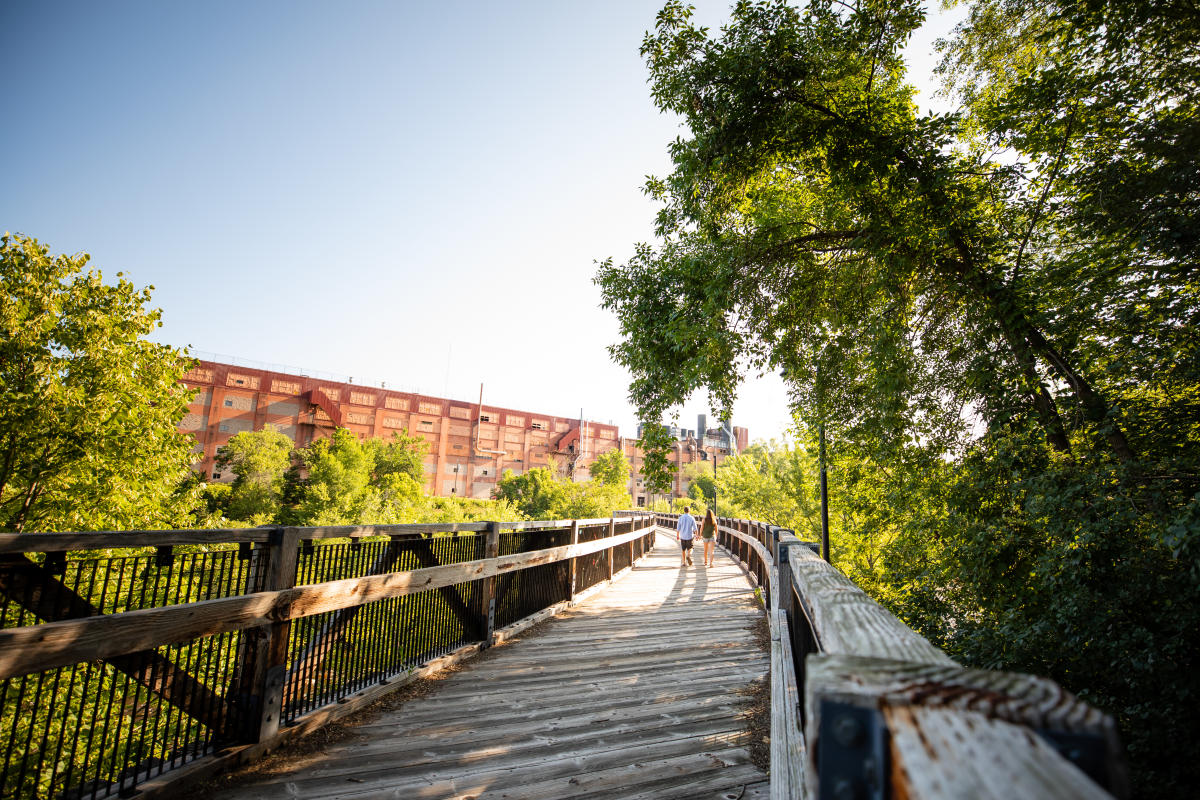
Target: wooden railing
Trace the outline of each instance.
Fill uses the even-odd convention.
[[[1113,720],[1048,680],[1034,676],[962,667],[866,595],[789,530],[755,521],[721,518],[717,542],[746,566],[750,579],[762,588],[771,631],[772,714],[771,725],[771,798],[791,798],[879,798],[1062,798],[1127,797],[1130,789],[1126,764]],[[676,514],[658,514],[656,524],[673,530]]]
[[[0,722],[0,795],[6,798],[151,796],[182,775],[243,762],[377,699],[380,695],[515,634],[632,565],[653,545],[654,527],[648,514],[606,519],[463,524],[100,533],[0,534],[0,682],[4,704]]]
[[[5,705],[0,723],[1,796],[8,797],[102,797],[139,791],[153,797],[180,776],[244,761],[367,704],[399,686],[480,650],[538,621],[635,562],[651,547],[656,528],[673,530],[676,517],[631,512],[611,519],[521,523],[0,535],[0,677]],[[1123,797],[1129,793],[1125,764],[1112,720],[1043,678],[961,667],[868,597],[787,530],[751,520],[720,519],[717,538],[761,592],[771,631],[771,794],[773,798]]]

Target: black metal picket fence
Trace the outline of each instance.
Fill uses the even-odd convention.
[[[285,730],[354,695],[395,680],[466,647],[490,645],[497,631],[568,600],[632,564],[652,546],[653,528],[647,515],[611,519],[543,522],[56,534],[0,534],[0,796],[7,798],[95,798],[132,795],[143,782],[221,749],[271,741]]]

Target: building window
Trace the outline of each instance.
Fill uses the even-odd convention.
[[[489,423],[493,421],[491,414],[480,414],[479,422],[484,423]]]
[[[213,472],[212,475],[212,479],[217,480],[221,479],[221,473],[217,472]]]
[[[483,476],[487,476],[489,474],[489,470],[486,468],[484,468],[481,473]]]
[[[205,383],[213,383],[213,371],[210,369],[194,368],[186,374],[186,377],[194,381]]]
[[[249,376],[233,373],[227,374],[226,386],[242,386],[258,390],[260,381],[258,377],[253,376]]]
[[[540,430],[544,431],[548,429],[547,423],[543,421],[539,421],[535,420],[531,424],[532,429],[536,430]]]
[[[420,429],[423,431],[433,431],[433,421],[424,420],[419,422]]]
[[[225,399],[223,402],[224,407],[231,408],[232,408],[234,404],[232,399]]]

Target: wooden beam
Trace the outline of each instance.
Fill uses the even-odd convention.
[[[494,642],[494,624],[496,600],[496,579],[494,575],[483,579],[480,588],[480,599],[481,627],[483,631],[483,640],[485,647],[490,647]],[[500,526],[500,522],[489,522],[485,544],[485,560],[491,560],[498,556]]]
[[[611,581],[613,576],[614,558],[613,548],[608,548],[606,552],[606,565],[607,579]],[[615,538],[616,534],[616,518],[615,515],[608,521],[607,535],[610,540]]]
[[[57,533],[0,533],[0,553],[19,553],[149,547],[184,544],[220,545],[248,542],[265,543],[269,540],[272,528],[250,528],[246,529],[216,529]],[[328,526],[301,528],[301,540],[313,540],[335,538],[363,538],[381,536],[423,535],[448,532],[479,532],[485,529],[486,523],[420,523],[412,524],[350,526]],[[565,523],[538,523],[547,527],[568,527]],[[507,525],[526,525],[526,523],[503,523]]]
[[[726,533],[735,539],[743,543],[749,548],[754,550],[763,559],[764,563],[769,565],[774,563],[770,551],[753,535],[740,531],[733,527],[725,525],[718,525],[718,531]]]
[[[796,587],[822,651],[830,654],[855,655],[918,663],[953,664],[953,660],[914,631],[864,593],[840,572],[806,547],[791,547],[789,555],[790,580]]]
[[[289,618],[271,619],[267,627],[265,639],[254,671],[257,681],[259,704],[259,723],[255,741],[264,741],[273,738],[279,730],[288,684],[287,659],[291,622]],[[277,530],[272,537],[266,585],[275,590],[285,590],[294,586],[298,562],[301,534],[298,528],[290,527]]]
[[[569,564],[569,599],[574,600],[576,593],[577,571],[577,558],[571,558]],[[570,530],[571,544],[576,546],[579,542],[579,526],[578,521],[573,521]]]
[[[806,737],[809,747],[809,770],[823,781],[814,753],[820,749],[821,716],[826,701],[881,712],[891,741],[890,783],[895,796],[914,798],[975,797],[1089,797],[1106,796],[1079,769],[1057,753],[1038,733],[1090,736],[1101,748],[1105,783],[1116,796],[1127,796],[1129,784],[1122,750],[1113,718],[1086,704],[1048,679],[1022,674],[963,668],[951,662],[917,663],[855,656],[814,654],[807,658],[805,695]]]
[[[209,687],[169,659],[151,648],[106,659],[111,665],[188,715],[216,732],[224,732],[227,715],[230,711],[226,698],[213,693]],[[101,613],[92,604],[65,585],[56,576],[23,555],[0,556],[0,592],[41,619],[49,621],[98,617]]]
[[[315,634],[312,640],[296,658],[290,670],[290,674],[302,674],[308,670],[311,662],[321,663],[327,655],[340,635],[364,606],[359,605],[342,609]],[[370,568],[370,574],[388,573],[403,553],[408,552],[415,556],[422,568],[442,566],[431,546],[431,540],[426,538],[394,539]],[[483,639],[487,633],[477,614],[472,612],[455,586],[444,586],[436,589],[451,611],[460,621],[471,638]]]
[[[181,641],[251,627],[276,624],[299,618],[430,590],[597,552],[619,545],[642,534],[641,529],[618,537],[493,558],[404,572],[364,577],[158,608],[137,610],[113,615],[48,623],[0,631],[0,679],[89,660],[115,656]]]
[[[799,717],[800,692],[794,672],[786,612],[768,609],[771,641],[771,709],[770,732],[770,800],[793,800],[804,796],[806,783],[804,766],[806,762],[805,743]]]

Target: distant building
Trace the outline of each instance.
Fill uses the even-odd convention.
[[[619,448],[633,465],[629,489],[636,505],[646,505],[654,498],[646,492],[640,470],[644,459],[636,440],[621,438],[615,425],[437,397],[308,376],[201,360],[182,382],[198,391],[179,427],[196,438],[196,468],[210,480],[229,481],[233,476],[215,471],[216,450],[239,432],[259,430],[271,423],[301,447],[332,434],[335,428],[344,427],[362,438],[387,438],[400,430],[427,440],[430,448],[425,460],[426,492],[434,496],[491,497],[499,478],[507,468],[519,474],[555,460],[561,473],[579,481],[590,480],[589,467],[597,455]],[[747,444],[748,432],[743,428],[707,430],[701,415],[699,428],[706,432],[698,438],[693,430],[678,438],[670,458],[676,466],[676,478],[668,499],[686,494],[687,484],[681,471],[689,463],[717,458],[717,462]]]

